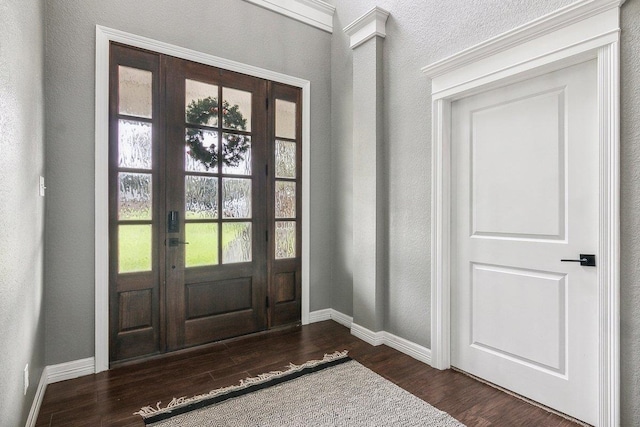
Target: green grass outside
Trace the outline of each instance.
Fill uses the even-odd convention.
[[[119,272],[122,273],[151,270],[151,225],[121,225],[119,229]],[[217,223],[211,224],[187,224],[185,239],[189,244],[184,246],[186,267],[192,267],[206,265],[214,265],[218,263],[218,228]],[[234,240],[238,239],[242,229],[241,225],[227,223],[223,237],[223,247],[227,248]]]

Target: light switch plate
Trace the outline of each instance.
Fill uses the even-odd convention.
[[[45,180],[43,176],[40,176],[39,181],[39,195],[44,197],[45,195],[45,191],[46,187],[45,184]]]

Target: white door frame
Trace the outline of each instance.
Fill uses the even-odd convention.
[[[108,196],[109,192],[108,179],[109,83],[109,45],[112,41],[212,66],[298,87],[302,89],[302,207],[301,224],[302,228],[301,317],[302,324],[309,324],[310,221],[310,81],[248,65],[118,30],[96,25],[96,68],[95,107],[95,374],[109,369],[109,247]]]
[[[619,332],[619,241],[620,231],[619,208],[619,8],[625,0],[581,0],[557,11],[423,68],[423,72],[432,78],[432,159],[431,326],[431,346],[432,366],[439,369],[450,369],[450,325],[451,211],[451,103],[457,99],[592,59],[597,60],[598,75],[599,153],[598,329],[599,427],[611,427],[620,425]]]

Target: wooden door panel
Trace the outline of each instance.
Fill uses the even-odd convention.
[[[267,328],[265,311],[267,281],[266,280],[265,214],[261,209],[266,203],[263,190],[265,179],[263,171],[267,149],[265,145],[266,122],[267,118],[262,103],[266,96],[266,81],[174,58],[166,58],[167,66],[172,72],[167,78],[168,89],[168,116],[175,125],[169,129],[170,153],[166,172],[169,183],[167,197],[167,211],[177,211],[180,218],[179,231],[168,235],[185,244],[168,248],[170,269],[167,273],[167,292],[170,308],[167,313],[167,320],[170,325],[168,340],[172,348],[180,348],[261,330]],[[204,178],[216,183],[217,193],[201,216],[187,218],[185,202],[190,177]],[[185,170],[185,164],[195,147],[185,150],[185,136],[190,132],[207,132],[210,137],[208,150],[217,156],[217,162],[209,163],[207,167]],[[203,102],[210,106],[206,119],[194,124],[195,118],[185,124],[185,111],[193,105]],[[188,242],[198,235],[186,233],[188,227],[201,228],[203,224],[212,232],[205,247],[201,242]],[[227,161],[233,141],[249,141],[250,148],[239,156],[240,161]],[[207,250],[206,265],[188,266],[189,250],[198,253]],[[229,252],[231,245],[248,245],[237,240],[241,234],[229,234],[233,229],[237,233],[248,233],[249,252]],[[185,88],[205,88],[200,92],[193,90],[188,93]],[[233,262],[239,255],[241,260],[251,258],[244,262]],[[245,164],[242,170],[234,166]],[[226,192],[237,191],[231,196]]]
[[[273,263],[272,270],[272,286],[270,302],[272,312],[271,325],[276,326],[285,325],[299,322],[301,317],[301,283],[297,260],[294,259],[290,260],[283,260]]]
[[[159,59],[157,55],[112,44],[110,55],[110,134],[109,161],[110,209],[109,213],[110,239],[110,359],[114,361],[133,358],[160,352],[163,346],[160,298],[161,299],[160,275],[162,251],[158,244],[162,237],[159,229],[158,214],[162,199],[161,183],[157,179],[157,162],[151,161],[161,159],[162,153],[154,140],[161,140],[163,132],[162,109],[159,93]],[[152,188],[150,198],[145,207],[150,209],[139,219],[140,200],[132,200],[128,206],[127,201],[133,194],[121,194],[129,183],[124,180],[136,176],[145,178]],[[135,236],[128,232],[142,226],[150,228],[148,247],[150,251],[148,260],[141,259],[136,252]],[[146,137],[151,149],[145,154],[126,154]],[[134,102],[132,96],[143,92],[148,105],[139,105]],[[136,128],[147,128],[149,133],[145,135],[136,133]],[[141,76],[143,81],[136,81],[136,76]],[[121,97],[125,106],[118,105]],[[136,266],[136,258],[143,260]],[[128,140],[130,132],[131,137],[138,140]]]
[[[186,319],[191,320],[198,318],[230,313],[239,311],[250,310],[253,305],[252,297],[253,293],[251,277],[242,277],[226,280],[189,284],[185,287],[187,296]],[[220,299],[219,295],[226,295]]]
[[[189,320],[185,323],[185,340],[186,346],[193,346],[212,342],[251,333],[256,331],[256,327],[255,316],[252,310],[244,310],[246,311],[220,315],[215,318],[205,318]]]
[[[273,236],[269,242],[269,276],[270,280],[269,291],[269,318],[271,327],[299,323],[301,318],[301,219],[302,155],[301,132],[302,126],[301,93],[298,88],[271,82],[270,87],[270,114],[272,118],[269,131],[270,139],[270,161],[273,166],[268,185],[269,211],[269,236]]]
[[[112,43],[110,73],[110,360],[112,364],[131,359],[174,350],[262,330],[275,326],[299,323],[301,315],[301,89],[185,60]],[[130,134],[123,147],[120,132],[124,126]],[[124,75],[127,93],[120,91]],[[123,163],[123,153],[132,158]]]

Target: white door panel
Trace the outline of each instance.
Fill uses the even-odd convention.
[[[452,103],[452,365],[589,423],[597,422],[598,395],[598,340],[597,268],[559,261],[563,259],[577,259],[580,254],[596,254],[598,244],[598,123],[595,61],[590,61],[528,80],[461,99]]]

